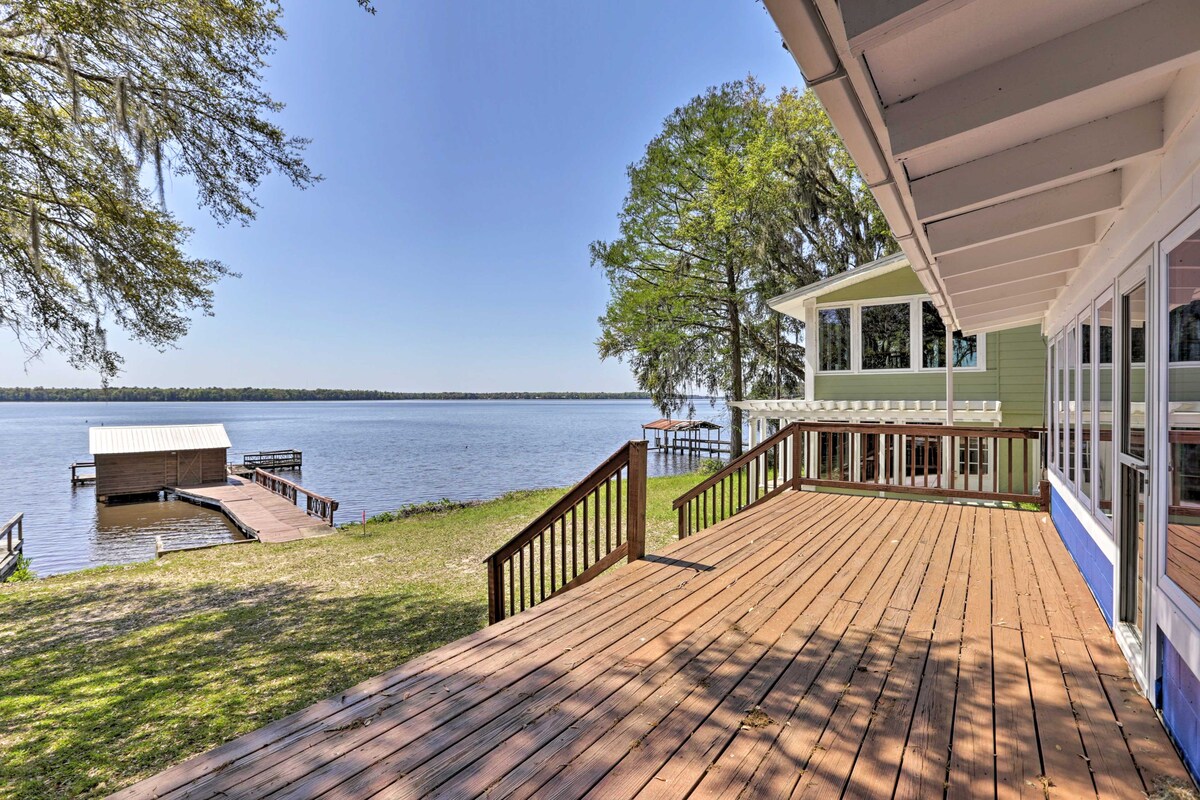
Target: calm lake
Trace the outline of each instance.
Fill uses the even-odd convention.
[[[21,510],[25,513],[26,552],[36,573],[43,576],[104,564],[119,564],[153,558],[156,534],[170,547],[231,539],[238,534],[220,513],[177,501],[104,506],[95,503],[93,486],[71,488],[68,467],[74,461],[87,461],[89,426],[224,422],[233,444],[229,459],[239,461],[242,452],[292,448],[304,451],[304,471],[283,473],[305,486],[339,501],[338,521],[349,522],[406,504],[443,498],[462,499],[490,498],[515,489],[571,485],[627,440],[641,437],[640,425],[660,416],[648,401],[401,401],[395,402],[161,403],[0,403],[0,516],[5,520]],[[695,468],[690,457],[650,452],[649,474],[671,474]],[[727,424],[724,407],[697,400],[697,417]]]

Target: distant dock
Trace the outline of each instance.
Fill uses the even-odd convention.
[[[650,441],[649,450],[695,455],[704,454],[708,455],[727,453],[731,451],[731,442],[721,439],[722,426],[706,420],[676,420],[664,418],[641,425],[643,437]]]

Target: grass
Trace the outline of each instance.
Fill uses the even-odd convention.
[[[484,626],[487,615],[483,559],[561,495],[561,489],[517,492],[487,503],[351,527],[335,536],[280,545],[232,547],[176,554],[158,562],[91,570],[44,580],[0,586],[0,787],[0,797],[47,798],[103,796]],[[647,548],[653,550],[674,539],[677,522],[670,501],[701,480],[696,474],[649,480]]]

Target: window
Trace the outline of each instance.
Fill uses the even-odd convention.
[[[1091,496],[1091,443],[1092,439],[1091,420],[1091,308],[1080,317],[1079,326],[1080,366],[1078,389],[1079,401],[1078,430],[1079,476],[1078,487],[1085,501]]]
[[[848,371],[850,367],[851,339],[850,308],[841,308],[819,309],[818,314],[819,340],[819,368],[824,371]]]
[[[1065,440],[1065,397],[1064,365],[1067,359],[1065,337],[1060,335],[1057,341],[1054,380],[1055,404],[1054,413],[1056,430],[1055,434],[1056,442],[1056,465],[1060,475],[1064,474],[1066,445]]]
[[[1195,231],[1167,254],[1168,294],[1167,334],[1168,464],[1169,487],[1166,574],[1194,600],[1200,601],[1200,571],[1195,569],[1195,554],[1200,548],[1200,417],[1195,410],[1200,395],[1200,339],[1200,231]]]
[[[1076,349],[1076,331],[1073,326],[1067,333],[1067,340],[1065,368],[1065,450],[1064,454],[1066,479],[1073,484],[1075,480],[1075,439],[1078,397],[1077,392]]]
[[[965,476],[989,475],[989,456],[988,439],[968,437],[964,439],[958,454],[958,473]]]
[[[1052,339],[1049,344],[1047,362],[1049,376],[1047,382],[1048,408],[1047,413],[1047,419],[1049,427],[1048,460],[1051,467],[1057,464],[1058,445],[1057,392],[1057,358],[1058,348],[1056,339]]]
[[[929,301],[923,301],[921,317],[922,335],[922,367],[926,369],[946,368],[946,331],[945,326],[933,303]],[[957,330],[954,334],[954,368],[971,368],[978,366],[978,342],[976,336],[964,336]]]
[[[1098,358],[1095,366],[1097,377],[1097,393],[1095,399],[1098,421],[1094,438],[1096,502],[1097,508],[1103,518],[1111,519],[1113,514],[1113,489],[1115,477],[1113,458],[1113,389],[1114,385],[1112,361],[1113,353],[1113,325],[1114,303],[1111,296],[1097,303],[1095,324],[1098,335]]]
[[[911,363],[911,329],[910,303],[864,306],[861,311],[861,330],[862,370],[910,369]]]

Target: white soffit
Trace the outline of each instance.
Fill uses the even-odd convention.
[[[855,160],[871,166],[864,172],[904,250],[948,322],[969,333],[1038,322],[1121,215],[1131,195],[1170,146],[1181,125],[1200,110],[1200,0],[765,0],[792,54],[817,93]]]

